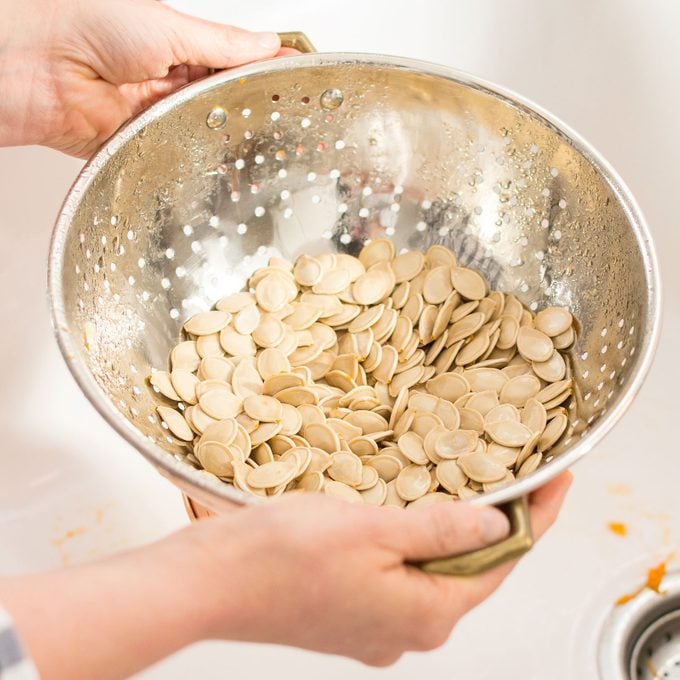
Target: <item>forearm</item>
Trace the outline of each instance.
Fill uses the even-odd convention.
[[[38,95],[44,92],[48,69],[45,64],[42,69],[37,69],[41,53],[45,49],[47,30],[52,19],[50,4],[26,6],[23,2],[0,1],[0,147],[40,143],[44,134],[44,111],[31,111],[35,101],[39,101]],[[25,41],[26,34],[36,38],[32,44]],[[41,28],[39,21],[44,22]],[[45,108],[43,103],[39,108]]]
[[[9,82],[11,70],[11,61],[10,54],[11,50],[10,39],[14,24],[14,3],[6,2],[0,2],[0,147],[12,145],[11,135],[12,123],[10,119],[10,109],[8,100],[8,94],[12,87]]]
[[[126,677],[183,647],[207,636],[210,617],[206,605],[209,597],[190,547],[181,545],[182,537],[173,536],[152,546],[97,563],[50,573],[0,579],[0,601],[12,616],[25,645],[44,679],[96,678],[101,679]]]

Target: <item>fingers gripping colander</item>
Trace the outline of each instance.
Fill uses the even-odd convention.
[[[253,499],[200,473],[185,461],[185,451],[161,426],[154,410],[160,400],[144,381],[152,368],[164,368],[186,318],[242,287],[249,274],[275,254],[293,260],[298,254],[337,250],[356,253],[367,238],[388,237],[399,247],[423,249],[436,242],[453,247],[462,264],[482,270],[495,288],[514,293],[534,311],[550,304],[570,306],[582,326],[570,360],[576,386],[568,433],[535,474],[479,498],[482,503],[502,503],[524,496],[581,457],[609,430],[629,404],[649,367],[659,327],[659,281],[653,248],[642,217],[627,189],[604,161],[560,122],[508,93],[450,69],[400,58],[352,54],[312,54],[265,62],[214,75],[163,100],[118,132],[84,169],[67,198],[55,230],[50,260],[50,288],[58,340],[78,383],[108,422],[186,493],[214,510]],[[486,564],[527,548],[531,536],[522,533]],[[522,505],[514,505],[522,526]]]

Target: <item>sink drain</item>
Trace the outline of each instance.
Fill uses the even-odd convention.
[[[631,665],[635,670],[635,677],[641,680],[657,680],[661,679],[680,680],[680,609],[664,616],[645,629],[633,648],[631,660]]]
[[[680,680],[680,572],[666,575],[663,581],[663,595],[646,590],[624,606],[617,607],[610,615],[605,624],[600,641],[598,660],[601,680]]]

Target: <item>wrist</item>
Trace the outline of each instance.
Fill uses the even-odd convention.
[[[224,639],[257,641],[257,635],[262,629],[261,612],[254,611],[253,600],[260,600],[256,589],[268,585],[257,577],[262,563],[262,546],[268,544],[267,526],[244,524],[238,511],[228,515],[201,520],[170,538],[179,545],[175,547],[189,558],[182,577],[191,601],[192,630],[197,639]]]
[[[32,143],[32,139],[25,140],[25,113],[29,108],[29,102],[22,101],[30,78],[29,64],[21,47],[12,37],[15,33],[15,23],[10,8],[14,3],[5,3],[4,10],[0,11],[0,147]]]
[[[10,84],[11,72],[10,62],[11,60],[11,48],[9,40],[9,36],[12,22],[10,3],[5,3],[0,5],[0,147],[13,145],[12,134],[11,136],[12,123],[10,120],[10,113],[8,103],[8,92],[12,89]]]
[[[49,117],[56,98],[56,93],[52,91],[50,78],[51,60],[47,53],[52,20],[55,10],[53,3],[31,2],[0,2],[0,147],[43,143],[48,130]]]
[[[156,607],[161,624],[178,632],[174,645],[178,648],[212,637],[212,623],[213,619],[212,602],[215,577],[211,574],[215,569],[201,553],[201,543],[197,541],[192,526],[179,531],[131,556],[137,566],[141,568],[140,581],[153,584],[150,606]]]

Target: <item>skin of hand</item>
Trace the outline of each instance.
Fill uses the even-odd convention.
[[[156,543],[104,561],[50,573],[0,578],[0,602],[10,612],[44,679],[124,678],[178,649],[199,640],[214,638],[282,644],[350,657],[378,667],[394,663],[406,650],[432,650],[445,642],[459,619],[494,591],[515,565],[508,564],[475,577],[461,578],[425,573],[409,563],[471,550],[501,540],[508,533],[508,521],[499,510],[460,503],[443,503],[411,510],[357,506],[317,494],[294,494],[279,500],[234,511],[227,515],[204,520]],[[572,480],[567,472],[531,495],[530,512],[536,538],[540,537],[555,520]]]
[[[223,69],[289,52],[281,49],[276,33],[254,33],[184,15],[154,0],[0,0],[0,146],[40,144],[83,158],[89,157],[129,118],[184,84],[207,74],[209,68]]]

